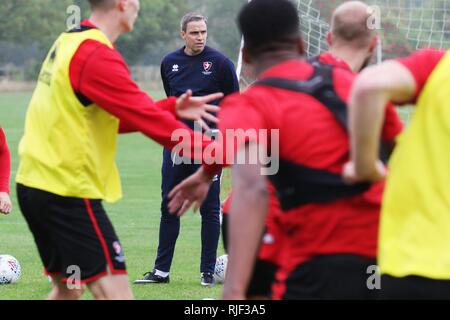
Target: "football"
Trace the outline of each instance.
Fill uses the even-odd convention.
[[[226,272],[228,260],[228,255],[222,255],[217,258],[215,267],[214,276],[216,282],[219,283],[223,283],[225,279]]]
[[[10,255],[0,255],[0,284],[7,284],[16,283],[18,280],[21,274],[21,267],[19,262],[17,259]]]

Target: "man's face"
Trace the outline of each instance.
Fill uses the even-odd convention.
[[[140,9],[140,1],[138,0],[125,0],[123,10],[123,24],[125,31],[126,32],[130,32],[132,31]]]
[[[204,20],[194,21],[188,23],[187,26],[186,31],[182,31],[181,34],[182,37],[185,41],[186,48],[185,50],[188,55],[196,55],[201,53],[204,49],[206,44],[207,36],[207,26]]]

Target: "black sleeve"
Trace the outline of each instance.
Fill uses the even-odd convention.
[[[165,68],[164,60],[163,62],[162,60],[161,67],[161,71],[160,69],[161,75],[161,76],[165,92],[167,97],[171,96],[170,95],[170,87],[166,77]]]
[[[220,72],[220,87],[225,96],[235,92],[239,92],[239,83],[233,62],[227,58],[227,60],[226,58],[222,64],[222,66]]]

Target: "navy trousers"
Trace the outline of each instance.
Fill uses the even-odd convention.
[[[161,217],[159,235],[159,242],[156,261],[155,262],[155,269],[169,273],[174,253],[176,241],[179,234],[180,226],[180,219],[175,215],[169,214],[167,206],[168,202],[168,194],[176,185],[194,173],[199,169],[200,165],[194,164],[182,164],[174,165],[170,150],[164,149],[163,153],[162,176],[162,190]],[[214,272],[218,244],[220,233],[220,221],[219,217],[220,211],[220,179],[216,179],[212,184],[206,199],[200,209],[202,222],[201,227],[201,255],[200,272]]]

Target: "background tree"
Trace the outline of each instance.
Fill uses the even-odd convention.
[[[193,10],[199,11],[208,17],[209,39],[209,44],[223,52],[232,60],[236,62],[238,58],[240,45],[241,37],[236,24],[237,15],[243,5],[247,3],[247,0],[213,0],[209,1],[201,0],[190,0],[190,4]]]

